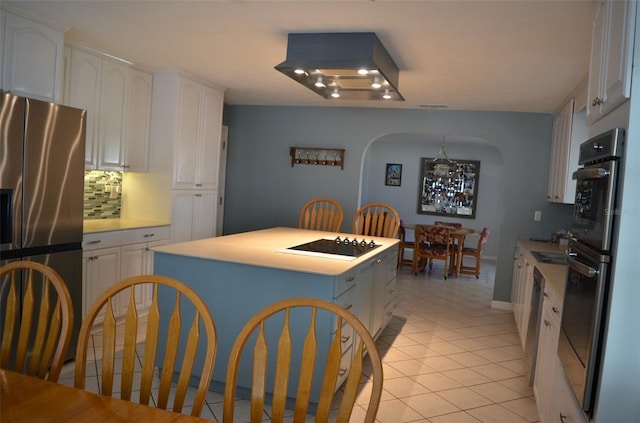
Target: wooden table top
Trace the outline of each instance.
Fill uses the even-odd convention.
[[[212,423],[207,420],[143,405],[132,402],[93,393],[42,380],[37,378],[6,370],[0,368],[0,419],[1,423],[24,422],[58,422],[65,423],[72,422],[76,423],[123,422],[150,422],[159,423],[169,422],[200,423]]]

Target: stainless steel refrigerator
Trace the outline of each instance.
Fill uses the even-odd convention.
[[[67,360],[74,357],[82,314],[82,260],[84,164],[86,111],[13,95],[0,90],[0,196],[1,200],[0,255],[0,266],[15,260],[31,260],[49,265],[61,275],[68,287],[73,304],[74,320],[74,329]],[[4,310],[6,291],[0,293],[0,310]]]

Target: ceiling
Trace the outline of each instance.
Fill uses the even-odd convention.
[[[219,1],[153,0],[139,1],[83,0],[5,1],[7,5],[42,17],[51,23],[68,28],[66,39],[128,60],[148,69],[179,69],[225,88],[225,103],[233,105],[266,105],[416,108],[445,106],[454,110],[483,110],[551,113],[556,110],[562,101],[587,76],[594,2],[590,0],[509,0],[497,1],[475,0],[361,0]],[[400,69],[399,90],[406,100],[402,102],[360,102],[322,98],[274,69],[286,57],[287,35],[291,32],[375,32]]]

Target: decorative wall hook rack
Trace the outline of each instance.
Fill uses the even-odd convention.
[[[345,149],[326,148],[306,147],[290,147],[291,165],[293,167],[297,164],[315,165],[334,166],[339,166],[342,170],[344,167],[344,159]]]

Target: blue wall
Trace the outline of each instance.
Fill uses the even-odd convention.
[[[497,239],[497,259],[494,301],[510,302],[513,251],[517,237],[548,237],[560,228],[569,228],[571,216],[571,206],[550,204],[546,200],[550,146],[553,118],[551,114],[381,109],[369,108],[246,106],[226,107],[225,123],[229,125],[229,142],[227,168],[224,230],[226,234],[278,226],[297,227],[299,209],[311,198],[325,196],[333,198],[342,204],[345,214],[342,231],[350,232],[351,218],[358,208],[363,175],[367,173],[365,157],[373,141],[390,134],[454,134],[482,139],[502,155],[504,175],[502,203],[494,205],[493,213],[502,214]],[[291,165],[289,146],[340,148],[346,149],[344,171],[332,166]],[[533,222],[534,210],[542,210],[542,222]],[[416,192],[408,192],[405,202],[415,204]],[[369,198],[364,191],[361,198]]]

